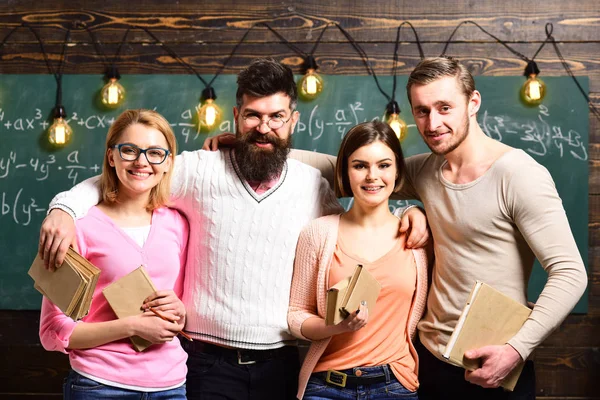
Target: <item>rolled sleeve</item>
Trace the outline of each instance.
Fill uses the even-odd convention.
[[[49,351],[57,351],[68,354],[68,347],[72,333],[78,323],[67,316],[44,296],[42,303],[39,334],[41,343],[44,348]]]

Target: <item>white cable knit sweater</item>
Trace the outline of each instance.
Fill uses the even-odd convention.
[[[280,347],[295,340],[289,333],[286,319],[296,243],[301,229],[311,220],[321,215],[322,193],[329,188],[318,170],[294,160],[288,160],[278,184],[262,195],[257,195],[240,176],[232,152],[227,150],[216,152],[185,152],[178,156],[172,192],[178,197],[174,205],[185,214],[190,224],[190,238],[183,300],[187,310],[186,332],[201,340],[240,348],[267,349]]]

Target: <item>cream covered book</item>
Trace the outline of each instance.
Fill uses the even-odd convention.
[[[363,265],[358,264],[352,275],[342,280],[328,290],[327,295],[327,311],[325,320],[327,325],[335,325],[344,320],[350,313],[355,312],[359,308],[361,301],[366,301],[368,307],[374,307],[381,289],[381,285]]]
[[[156,291],[155,288],[143,266],[141,266],[130,273],[122,277],[104,288],[103,293],[106,299],[119,319],[144,313],[141,308],[144,300]],[[149,347],[152,343],[138,336],[129,337],[136,351],[142,351]]]
[[[480,367],[477,360],[471,360],[464,357],[466,351],[490,345],[504,345],[519,331],[531,313],[531,309],[495,289],[483,282],[477,281],[473,288],[463,311],[445,349],[443,356],[453,364],[461,366],[469,370],[474,370]],[[525,363],[520,363],[504,380],[501,386],[508,390],[513,391]]]

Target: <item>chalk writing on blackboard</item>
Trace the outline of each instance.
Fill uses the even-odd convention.
[[[506,137],[513,136],[517,137],[523,142],[527,142],[523,145],[523,149],[529,153],[538,156],[545,156],[552,150],[557,151],[560,157],[568,156],[577,160],[586,161],[588,157],[586,146],[580,133],[572,129],[563,129],[561,126],[551,125],[546,120],[550,116],[548,108],[541,104],[537,120],[519,121],[505,115],[489,115],[487,110],[484,110],[481,127],[488,136],[500,141],[506,141]]]

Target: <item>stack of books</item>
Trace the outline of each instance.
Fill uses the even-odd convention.
[[[358,310],[361,302],[365,301],[368,307],[372,309],[375,305],[381,289],[381,285],[363,265],[358,264],[352,275],[340,281],[328,290],[327,295],[327,300],[326,325],[336,325],[345,319],[349,314]]]
[[[63,263],[56,271],[47,270],[44,266],[44,261],[37,255],[30,268],[28,274],[34,279],[34,287],[56,305],[61,311],[74,320],[78,320],[84,317],[89,311],[91,304],[93,295],[100,272],[100,270],[70,247]]]

